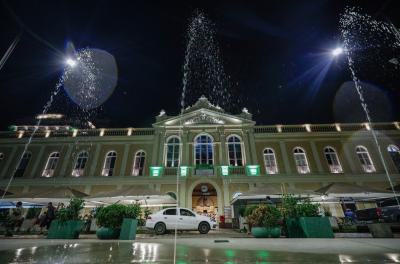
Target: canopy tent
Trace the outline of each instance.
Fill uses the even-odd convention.
[[[266,197],[267,195],[270,196],[280,196],[284,194],[303,195],[305,196],[320,195],[310,190],[303,190],[290,187],[286,187],[285,185],[281,184],[261,184],[255,188],[245,193],[241,194],[241,196],[262,196]]]
[[[361,186],[356,184],[346,183],[342,183],[336,182],[338,183],[332,183],[324,187],[315,190],[315,192],[325,196],[338,198],[347,197],[369,198],[390,197],[394,195],[390,192],[373,188],[366,186]]]
[[[91,196],[87,198],[90,202],[102,204],[119,203],[126,203],[128,204],[137,203],[149,206],[154,205],[175,205],[177,201],[170,196],[166,194],[164,195],[160,192],[156,190],[152,189],[145,185],[133,185],[131,186],[126,186],[121,188],[106,192],[102,192]]]
[[[54,187],[50,186],[44,190],[40,191],[35,191],[24,193],[20,193],[7,196],[4,200],[13,201],[19,200],[21,201],[41,204],[51,202],[61,202],[66,203],[72,198],[84,198],[89,195],[85,193],[69,187],[64,186]]]

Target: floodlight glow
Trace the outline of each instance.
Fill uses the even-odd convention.
[[[339,47],[337,48],[336,48],[331,52],[332,56],[336,57],[343,53],[343,48]]]
[[[65,63],[71,67],[77,66],[76,65],[77,62],[71,58],[67,58],[65,62]]]

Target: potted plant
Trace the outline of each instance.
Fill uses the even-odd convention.
[[[284,195],[282,202],[283,213],[287,230],[288,237],[299,237],[328,238],[332,238],[334,237],[330,223],[327,217],[321,217],[319,214],[319,203],[312,203],[309,198],[304,199],[300,202],[300,197],[297,199],[291,195]]]
[[[125,212],[123,216],[123,218],[119,239],[122,240],[134,240],[136,236],[137,229],[138,223],[138,218],[140,217],[141,213],[141,208],[139,204],[131,204],[133,205],[129,205],[125,206]]]
[[[140,214],[141,210],[140,205],[132,205],[112,204],[112,205],[101,207],[97,210],[96,216],[96,220],[97,224],[100,228],[96,232],[97,237],[100,239],[134,239],[136,234],[137,224],[137,219]]]
[[[271,236],[276,237],[280,237],[281,230],[278,224],[281,217],[281,213],[276,207],[269,205],[260,205],[256,207],[248,217],[248,222],[252,225],[251,232],[254,237],[259,238],[265,238]]]
[[[48,232],[47,238],[52,239],[75,239],[79,238],[79,236],[83,223],[79,215],[80,211],[84,208],[84,200],[77,198],[72,198],[70,201],[68,207],[62,208],[57,211],[55,220],[52,221]]]

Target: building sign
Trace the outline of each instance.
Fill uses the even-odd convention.
[[[150,175],[156,177],[161,176],[163,168],[164,167],[150,167]]]
[[[260,174],[260,166],[258,165],[247,165],[246,168],[246,172],[247,176],[259,176]]]
[[[185,177],[187,176],[189,171],[189,167],[187,166],[180,166],[180,176]]]
[[[221,175],[224,176],[229,176],[229,166],[221,166]]]

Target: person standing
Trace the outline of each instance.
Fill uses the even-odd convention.
[[[53,202],[49,202],[47,207],[46,222],[46,229],[48,230],[50,227],[51,223],[55,218],[56,209],[55,208],[52,203]]]
[[[18,201],[20,202],[17,202],[16,207],[12,209],[9,219],[6,225],[6,230],[5,234],[6,236],[10,236],[14,235],[12,233],[17,227],[16,232],[19,232],[21,226],[24,219],[23,217],[23,213],[22,202]]]

